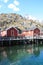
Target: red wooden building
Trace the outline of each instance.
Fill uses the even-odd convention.
[[[35,27],[33,35],[34,33],[35,37],[36,35],[40,35],[40,29],[36,28]]]
[[[11,36],[17,37],[19,32],[15,27],[10,27],[12,28],[7,29],[7,36],[9,37],[13,37]]]
[[[40,34],[40,30],[37,28],[35,28],[35,29],[27,31],[25,31],[18,35],[21,36],[31,36],[29,37],[34,36],[39,36]]]

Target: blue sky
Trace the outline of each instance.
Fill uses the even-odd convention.
[[[3,13],[15,13],[20,14],[24,16],[25,15],[29,15],[35,17],[35,18],[43,20],[43,0],[0,0],[0,14]]]

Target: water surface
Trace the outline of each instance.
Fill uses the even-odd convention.
[[[43,65],[43,44],[42,46],[38,45],[34,44],[36,45],[31,44],[33,45],[18,45],[10,47],[0,47],[0,65]]]

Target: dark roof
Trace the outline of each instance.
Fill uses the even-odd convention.
[[[18,28],[16,26],[15,28],[20,31],[18,32],[21,33],[23,31]]]

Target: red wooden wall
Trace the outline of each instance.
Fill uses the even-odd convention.
[[[10,36],[8,37],[13,36],[17,36],[18,34],[18,30],[17,29],[12,27],[11,29],[10,27],[7,31],[7,36]]]
[[[40,35],[40,31],[37,27],[35,30],[34,28],[34,35]]]

